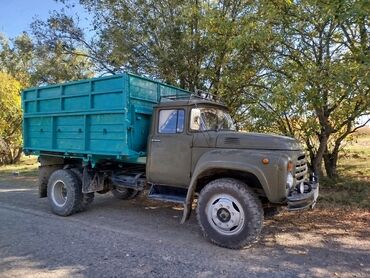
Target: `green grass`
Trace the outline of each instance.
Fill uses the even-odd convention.
[[[364,128],[357,132],[355,139],[345,145],[344,149],[340,155],[338,167],[339,178],[335,180],[330,180],[323,178],[321,181],[322,188],[320,196],[320,203],[324,206],[346,206],[370,209],[370,128]]]
[[[37,185],[38,168],[38,164],[36,156],[30,156],[28,157],[22,157],[20,162],[12,165],[0,166],[0,182],[8,184],[16,183],[17,184],[26,186],[33,185]]]

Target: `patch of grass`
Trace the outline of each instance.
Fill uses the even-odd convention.
[[[38,173],[38,166],[37,157],[33,156],[29,156],[27,157],[22,157],[19,163],[14,164],[10,165],[0,166],[0,178],[19,177],[37,177]]]
[[[335,180],[331,180],[323,178],[320,183],[322,189],[320,193],[320,198],[319,205],[333,207],[338,206],[346,206],[370,209],[370,132],[370,128],[366,128],[364,129],[360,129],[355,140],[348,144],[344,149],[339,158],[338,168],[339,178]]]
[[[336,207],[341,206],[348,207],[365,208],[370,209],[370,182],[363,181],[359,180],[355,180],[347,177],[341,177],[334,181],[322,179],[321,184],[321,190],[319,200],[319,205],[325,207]]]

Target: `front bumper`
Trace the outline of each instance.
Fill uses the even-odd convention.
[[[315,181],[306,181],[308,182],[304,182],[305,188],[305,189],[304,193],[301,193],[296,190],[290,193],[290,194],[287,198],[288,210],[290,211],[294,211],[301,210],[309,208],[313,208],[316,204],[319,193],[319,183]]]

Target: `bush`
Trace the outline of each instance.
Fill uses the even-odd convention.
[[[21,134],[22,116],[20,92],[22,84],[8,74],[0,71],[0,164],[11,164],[19,161],[22,151],[22,139]]]

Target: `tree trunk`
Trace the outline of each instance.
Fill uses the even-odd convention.
[[[351,129],[349,124],[347,132],[338,138],[335,143],[334,146],[333,150],[330,152],[327,148],[324,154],[324,161],[326,173],[329,178],[334,179],[338,177],[337,168],[337,167],[339,152],[342,140],[349,134]]]
[[[312,170],[314,173],[314,174],[319,176],[320,177],[324,176],[323,175],[322,166],[322,162],[325,151],[327,148],[328,137],[327,136],[325,133],[321,133],[319,137],[319,147],[313,159],[312,160]]]
[[[5,148],[1,150],[0,155],[0,165],[3,164],[5,165],[10,164],[14,164],[20,161],[20,160],[22,153],[22,149],[21,147],[17,147],[13,149],[11,149],[7,147],[5,150]]]
[[[15,148],[12,153],[11,162],[11,164],[14,164],[19,162],[22,154],[22,148],[20,147],[16,148]]]
[[[325,168],[326,174],[330,179],[334,179],[338,177],[337,168],[338,155],[338,151],[333,151],[332,153],[326,152],[323,157],[324,161]]]

